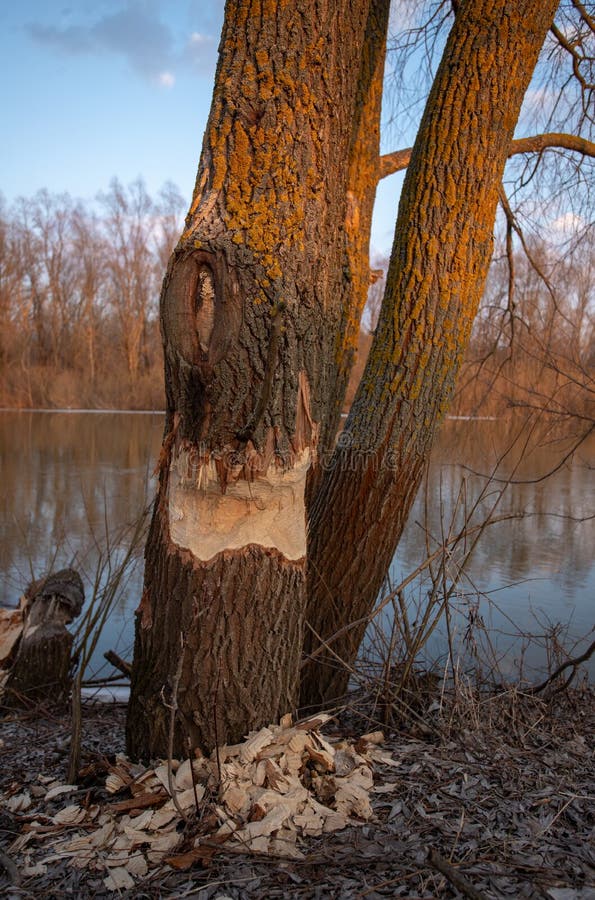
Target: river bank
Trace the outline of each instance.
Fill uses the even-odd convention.
[[[239,850],[227,842],[205,841],[210,849],[185,872],[163,862],[149,865],[146,873],[118,895],[130,898],[192,897],[207,898],[298,897],[374,898],[379,897],[540,897],[555,900],[590,899],[595,896],[595,854],[591,840],[595,823],[593,758],[595,726],[595,689],[584,686],[543,699],[513,690],[478,698],[460,698],[424,715],[424,729],[387,731],[372,764],[371,819],[334,833],[299,839],[300,858],[287,859]],[[105,790],[105,772],[123,750],[124,705],[85,702],[83,712],[83,775],[75,791],[62,791],[70,743],[70,722],[67,714],[13,713],[0,721],[0,847],[5,870],[0,872],[0,890],[10,897],[75,896],[105,898],[117,895],[105,885],[111,869],[100,864],[92,868],[51,846],[76,830],[62,811],[76,802],[83,808],[106,808],[113,800]],[[323,728],[326,741],[356,739],[380,724],[371,720],[366,699],[356,699]],[[177,857],[188,848],[193,824],[179,820],[175,828]],[[203,826],[219,809],[216,792],[199,810]],[[97,834],[97,826],[87,825],[84,835]]]

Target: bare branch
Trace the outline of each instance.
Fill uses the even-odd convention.
[[[573,74],[581,86],[584,91],[592,90],[595,85],[588,82],[580,70],[581,63],[585,61],[585,56],[578,53],[575,46],[570,42],[559,28],[553,23],[550,30],[560,45],[571,57]]]
[[[500,204],[505,214],[507,222],[507,229],[509,229],[517,234],[524,252],[530,264],[547,289],[551,297],[555,307],[557,309],[557,301],[555,293],[550,280],[539,264],[527,243],[525,236],[511,208],[506,195],[501,188],[499,195]]]
[[[595,20],[588,12],[584,5],[578,0],[571,0],[572,4],[579,13],[584,22],[587,24],[591,31],[595,34]]]
[[[512,140],[509,157],[527,153],[540,153],[548,149],[563,149],[578,153],[595,159],[595,143],[587,139],[573,134],[553,132]],[[412,148],[406,148],[381,156],[379,162],[379,180],[407,168],[411,158]]]
[[[465,896],[474,900],[486,900],[486,895],[475,888],[468,879],[461,875],[455,867],[431,848],[428,854],[427,859],[430,865],[447,878],[455,888]]]
[[[580,136],[566,133],[553,132],[512,140],[509,156],[527,153],[539,153],[547,149],[564,149],[579,153],[585,156],[595,158],[595,143]]]
[[[515,302],[514,298],[515,280],[515,265],[513,239],[513,235],[516,228],[516,223],[502,184],[500,190],[500,202],[506,218],[506,255],[508,267],[508,277],[507,304],[510,324],[511,338],[511,344],[514,343],[515,315]]]
[[[412,148],[406,148],[381,156],[379,162],[379,180],[398,172],[406,169],[409,164],[411,158]]]
[[[595,641],[593,641],[587,649],[583,653],[576,657],[569,659],[561,665],[542,683],[530,689],[529,693],[536,694],[542,692],[553,682],[567,669],[572,667],[571,679],[576,672],[578,666],[582,663],[587,661],[595,652]],[[566,687],[571,678],[563,685]]]

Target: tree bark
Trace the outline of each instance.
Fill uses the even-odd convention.
[[[322,465],[310,469],[310,488],[312,495],[323,471],[323,466],[334,449],[348,382],[356,358],[362,313],[367,299],[370,283],[369,245],[374,205],[379,177],[380,125],[384,69],[390,0],[372,0],[364,38],[357,88],[356,105],[357,114],[354,118],[348,162],[347,204],[343,235],[345,255],[340,333],[335,358],[336,367],[326,422],[321,425],[319,455]]]
[[[342,2],[231,0],[227,4],[214,94],[193,200],[183,235],[170,261],[161,297],[161,321],[165,355],[167,410],[158,495],[146,551],[145,589],[138,616],[127,734],[129,752],[135,756],[164,755],[173,690],[176,694],[175,752],[190,744],[208,749],[221,740],[231,741],[296,706],[305,599],[306,519],[304,493],[308,469],[316,457],[322,424],[336,417],[341,343],[345,332],[342,304],[347,279],[342,233],[347,215],[348,160],[359,111],[357,89],[370,0]]]
[[[0,661],[7,671],[1,685],[1,705],[12,707],[17,706],[30,706],[40,701],[63,702],[68,698],[71,686],[70,672],[72,664],[71,654],[73,635],[64,627],[80,614],[84,600],[84,588],[80,577],[74,569],[64,569],[29,584],[22,598],[20,607],[22,626],[21,633],[7,658]]]
[[[437,426],[445,412],[469,336],[489,264],[498,191],[520,107],[558,0],[461,0],[424,114],[403,187],[383,308],[368,362],[340,443],[318,491],[309,521],[306,654],[317,654],[304,669],[301,702],[311,706],[344,694],[349,671],[336,662],[352,665],[365,630],[365,624],[343,632],[327,652],[325,645],[335,632],[370,613],[387,572],[416,493]]]

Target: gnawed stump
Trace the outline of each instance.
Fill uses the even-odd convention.
[[[27,706],[41,700],[62,701],[68,696],[71,683],[70,674],[73,637],[65,626],[80,614],[84,600],[84,587],[79,575],[74,569],[64,569],[29,584],[16,611],[4,611],[5,615],[0,618],[0,680],[1,694],[0,703],[4,706]]]

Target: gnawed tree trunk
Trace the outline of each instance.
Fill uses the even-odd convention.
[[[5,669],[1,683],[0,706],[28,706],[41,700],[59,702],[68,698],[71,685],[70,673],[73,635],[64,627],[80,614],[84,600],[84,588],[78,573],[71,569],[64,569],[31,583],[23,595],[18,613],[4,619],[8,640],[3,645],[0,662],[0,670]]]
[[[422,476],[437,425],[445,412],[468,340],[490,261],[498,191],[520,107],[559,0],[462,0],[426,107],[403,188],[383,308],[372,349],[340,445],[325,474],[311,512],[309,524],[309,566],[306,653],[316,655],[304,669],[301,699],[305,706],[324,702],[343,694],[370,613],[387,572]],[[341,635],[326,650],[324,643],[341,630]]]
[[[250,729],[295,707],[303,632],[306,539],[305,480],[321,441],[327,446],[338,414],[345,321],[341,307],[350,276],[345,266],[344,225],[347,218],[348,161],[359,114],[358,86],[370,1],[340,2],[228,0],[214,94],[193,201],[184,233],[169,263],[162,294],[161,317],[165,352],[167,412],[158,495],[146,551],[145,589],[138,617],[127,735],[129,753],[138,756],[165,754],[172,719],[175,751],[240,739]]]

